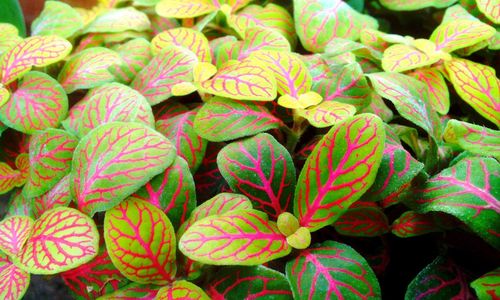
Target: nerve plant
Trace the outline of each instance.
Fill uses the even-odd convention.
[[[500,83],[493,68],[465,57],[490,57],[498,50],[500,14],[493,1],[394,1],[357,1],[323,0],[295,0],[291,6],[250,4],[246,1],[101,0],[93,9],[74,8],[61,2],[47,1],[41,15],[32,23],[31,37],[21,38],[15,26],[0,24],[0,132],[1,136],[0,193],[10,193],[6,214],[0,225],[0,298],[21,299],[29,286],[30,274],[59,275],[78,299],[379,299],[390,292],[378,283],[391,259],[386,248],[389,234],[403,239],[438,232],[441,254],[415,277],[406,290],[406,299],[497,299],[500,295],[498,266],[489,264],[489,270],[471,271],[455,262],[447,252],[446,234],[453,232],[478,235],[495,254],[500,247],[500,181],[499,177],[500,137]],[[378,27],[390,10],[415,10],[426,8],[442,21],[427,39],[385,33]],[[370,240],[383,246],[361,248],[356,241]]]

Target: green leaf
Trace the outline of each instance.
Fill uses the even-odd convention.
[[[79,12],[69,5],[63,2],[55,1],[46,1],[43,9],[39,16],[35,19],[31,25],[31,35],[56,35],[64,38],[68,38],[72,36],[84,27],[83,20]]]
[[[477,295],[480,300],[493,300],[500,297],[499,281],[498,280],[500,276],[500,267],[494,270],[485,274],[471,282],[471,286],[475,291]]]
[[[201,32],[188,28],[180,27],[163,31],[154,37],[151,41],[151,50],[154,56],[155,55],[162,51],[167,45],[175,45],[181,47],[185,47],[195,54],[200,62],[211,62],[212,58],[211,56],[209,43],[206,37]]]
[[[32,218],[25,216],[12,216],[2,220],[0,223],[0,250],[10,256],[16,256],[20,251],[31,234],[34,226],[34,221]]]
[[[434,30],[429,40],[436,44],[435,51],[442,51],[450,53],[458,49],[468,47],[490,38],[495,34],[496,30],[492,27],[477,20],[474,20],[461,18],[457,20],[453,20],[443,23]]]
[[[408,211],[403,213],[399,218],[395,220],[391,226],[391,230],[393,234],[399,237],[404,238],[412,237],[421,235],[426,234],[432,232],[437,232],[441,230],[437,225],[433,218],[430,214],[420,214],[413,211]]]
[[[446,115],[448,113],[450,106],[450,98],[448,88],[444,79],[443,75],[437,69],[431,68],[421,68],[410,73],[409,75],[417,79],[427,85],[430,104],[436,111],[442,115]]]
[[[18,0],[6,0],[0,2],[0,22],[5,23],[10,23],[14,25],[19,31],[21,36],[26,36],[26,31],[25,22],[22,11],[21,7]]]
[[[0,252],[0,298],[7,300],[15,300],[22,299],[30,284],[30,274],[27,272],[21,269],[11,262],[9,258],[6,254]]]
[[[118,32],[123,32],[128,30],[141,31],[149,30],[151,24],[146,14],[131,7],[124,7],[126,8],[111,9],[97,16],[83,31],[83,33]]]
[[[124,83],[130,83],[141,70],[149,63],[152,58],[152,55],[150,51],[150,43],[146,40],[142,38],[136,38],[122,44],[118,45],[113,49],[120,55],[124,63],[119,65],[118,64],[112,65],[107,69],[117,80]]]
[[[333,225],[337,232],[343,235],[349,236],[370,237],[379,236],[388,232],[390,228],[389,225],[388,220],[381,207],[371,202],[363,202],[359,201],[354,204],[343,214],[340,217]]]
[[[458,0],[403,0],[405,1],[397,0],[380,0],[381,4],[387,8],[392,10],[401,11],[408,11],[417,10],[429,7],[444,8],[454,4]]]
[[[182,300],[209,300],[211,299],[201,288],[190,282],[183,280],[175,281],[167,286],[160,289],[154,300],[173,300],[177,299]]]

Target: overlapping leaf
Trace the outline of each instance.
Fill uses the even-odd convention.
[[[290,45],[286,38],[276,31],[275,30],[260,26],[249,27],[245,32],[244,38],[238,58],[240,60],[244,59],[251,55],[253,52],[260,51],[277,51],[290,52]]]
[[[33,229],[34,221],[30,217],[24,216],[12,216],[4,219],[0,224],[0,250],[10,256],[15,256],[20,251],[31,234]]]
[[[153,177],[160,173],[173,163],[175,156],[175,151],[173,146],[169,141],[156,131],[138,123],[129,123],[113,122],[98,127],[81,139],[74,153],[71,174],[72,192],[80,210],[92,216],[96,211],[104,211],[114,206],[146,183]]]
[[[11,95],[11,99],[4,105],[0,107],[0,120],[7,125],[19,131],[30,134],[38,130],[42,130],[46,128],[59,126],[60,122],[65,118],[68,111],[68,99],[66,93],[58,82],[47,74],[35,71],[31,71],[25,75],[17,90]]]
[[[151,48],[153,55],[155,55],[162,51],[167,45],[174,45],[186,48],[195,53],[199,61],[204,62],[211,62],[211,58],[210,47],[207,39],[201,32],[188,28],[181,27],[179,28],[175,28],[164,31],[154,37],[151,42]]]
[[[119,45],[114,49],[121,57],[124,63],[120,65],[115,64],[109,67],[108,69],[119,82],[130,83],[134,79],[138,72],[144,68],[148,64],[152,57],[150,50],[150,43],[146,40],[142,38],[137,38]]]
[[[500,267],[494,270],[483,275],[472,282],[471,281],[471,286],[475,291],[479,299],[490,299],[492,300],[496,298],[500,297],[500,292],[498,288],[499,286],[498,279],[500,276]]]
[[[340,217],[333,225],[335,227],[336,231],[343,235],[352,236],[370,237],[379,236],[388,232],[390,228],[389,227],[388,220],[382,209],[373,203],[361,202],[357,202],[344,213]]]
[[[440,231],[440,229],[434,221],[431,215],[427,214],[420,214],[413,211],[407,211],[392,223],[391,228],[392,233],[399,237],[403,238],[416,236],[426,234],[432,232]]]
[[[210,0],[197,0],[188,2],[180,0],[162,0],[156,5],[155,9],[157,14],[163,17],[168,18],[191,18],[199,16],[210,13],[218,9],[218,7]]]
[[[445,129],[443,135],[444,140],[448,143],[455,144],[459,146],[463,149],[475,154],[482,155],[490,155],[500,159],[500,145],[498,141],[500,141],[500,131],[489,129],[489,128],[453,119],[448,121]]]
[[[26,197],[22,191],[22,189],[17,189],[12,192],[8,204],[8,208],[5,217],[14,216],[24,216],[35,217],[33,211],[31,200]]]
[[[496,2],[495,1],[487,0],[477,0],[477,7],[488,19],[497,24],[499,24],[500,22],[500,8]]]
[[[150,23],[146,14],[131,7],[124,7],[126,8],[111,9],[97,16],[83,31],[83,33],[98,32],[121,32],[129,30],[142,31],[150,29]]]
[[[317,230],[336,221],[347,208],[367,191],[375,179],[378,168],[381,162],[384,145],[385,134],[381,120],[374,115],[363,114],[347,119],[331,129],[320,141],[309,156],[299,176],[295,194],[294,213],[298,218],[301,225],[313,231]]]
[[[68,174],[61,179],[56,185],[43,195],[36,197],[32,199],[33,208],[33,212],[36,218],[40,216],[46,211],[56,207],[63,206],[67,207],[70,203],[73,198],[70,191],[70,175]]]
[[[140,283],[149,283],[163,285],[169,283],[175,277],[176,269],[175,261],[176,251],[176,242],[174,230],[168,218],[160,209],[145,201],[134,199],[127,199],[106,212],[104,223],[104,236],[109,254],[113,263],[124,276],[133,281]]]
[[[352,105],[344,103],[333,101],[324,101],[317,105],[304,110],[298,110],[297,114],[307,119],[312,126],[319,128],[327,127],[335,125],[349,117],[353,116],[356,112],[356,108]]]
[[[384,52],[382,62],[382,66],[385,71],[390,72],[401,72],[418,68],[431,65],[435,63],[441,59],[441,56],[432,53],[428,53],[417,48],[413,46],[401,44],[396,44],[387,48]]]
[[[154,300],[160,288],[158,285],[148,284],[143,284],[132,282],[124,287],[112,293],[99,297],[103,300],[128,299],[135,299]]]
[[[417,10],[429,7],[444,8],[450,6],[458,0],[408,0],[380,0],[381,4],[387,8],[392,10],[401,11],[408,11]]]
[[[34,36],[39,35],[43,36],[48,35],[56,35],[65,38],[71,37],[73,35],[79,30],[83,28],[84,26],[83,20],[80,14],[76,10],[66,3],[57,1],[46,1],[43,9],[39,16],[35,19],[31,25],[31,34]]]
[[[8,192],[14,188],[15,187],[19,186],[19,179],[21,175],[20,171],[14,169],[7,164],[3,162],[0,162],[0,194],[3,194]]]
[[[22,41],[22,38],[18,35],[19,33],[17,27],[9,23],[1,23],[0,26],[0,56],[5,52],[16,45]]]
[[[458,49],[464,48],[473,45],[490,38],[495,34],[495,29],[492,27],[477,20],[463,19],[459,19],[443,23],[434,30],[430,38],[430,40],[436,44],[436,51],[452,52]]]
[[[201,288],[194,284],[188,281],[182,280],[178,280],[180,281],[175,281],[167,286],[160,289],[157,294],[155,299],[162,300],[173,300],[177,299],[188,300],[209,300],[211,299]]]
[[[11,262],[6,254],[0,253],[0,298],[7,300],[17,300],[22,298],[28,288],[30,281],[30,274],[22,270],[15,265]]]
[[[444,115],[448,113],[450,106],[450,100],[448,88],[442,74],[438,70],[430,68],[421,68],[410,73],[409,75],[413,77],[426,84],[428,89],[428,93],[430,104],[436,111],[442,115]]]

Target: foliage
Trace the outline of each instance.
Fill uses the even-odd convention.
[[[31,274],[60,276],[78,299],[380,299],[384,296],[411,299],[497,299],[500,294],[498,255],[500,248],[500,82],[491,63],[498,57],[500,13],[493,1],[391,1],[296,0],[287,4],[248,1],[100,0],[92,9],[76,8],[62,2],[47,1],[41,14],[31,25],[31,36],[24,38],[12,24],[0,23],[0,193],[10,197],[0,228],[0,299],[21,299],[28,288]],[[405,283],[406,290],[398,294],[390,289],[401,282],[387,274],[393,266],[387,253],[399,252],[395,245],[422,239],[436,252]],[[427,23],[415,37],[387,32],[407,23],[400,13],[414,21],[424,15]],[[467,254],[487,253],[472,266],[454,255],[459,248]],[[464,241],[473,240],[476,253],[451,238],[458,235]],[[411,263],[414,253],[396,253]]]

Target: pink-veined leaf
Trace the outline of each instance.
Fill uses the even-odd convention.
[[[474,299],[473,294],[469,287],[467,277],[463,270],[450,259],[440,256],[422,270],[411,282],[408,286],[405,296],[405,299]]]
[[[28,181],[25,188],[26,195],[31,198],[42,195],[48,191],[66,175],[69,173],[73,156],[73,152],[78,144],[78,140],[74,136],[63,130],[57,129],[47,129],[43,131],[35,133],[30,140],[30,148],[29,157],[30,169]]]
[[[356,112],[356,108],[352,105],[335,101],[324,101],[319,104],[315,106],[310,107],[304,110],[298,110],[297,114],[307,119],[312,126],[319,128],[329,127],[337,124],[347,118],[353,116]]]
[[[123,64],[119,54],[112,50],[102,47],[91,47],[93,48],[86,49],[72,56],[66,63],[59,74],[58,80],[61,84],[67,93],[71,93],[76,90],[81,89],[87,89],[97,87],[106,83],[114,81],[114,77],[108,70],[109,67],[115,64]]]
[[[160,209],[145,201],[136,199],[127,199],[106,212],[104,223],[104,236],[108,252],[115,267],[127,278],[138,283],[149,283],[163,285],[172,281],[176,273],[175,259],[176,255],[176,241],[174,229],[168,218]]]
[[[221,174],[218,168],[216,159],[219,151],[224,147],[225,143],[215,143],[209,142],[207,146],[206,154],[198,170],[194,175],[195,184],[196,188],[197,200],[201,202],[206,200],[224,191],[229,191],[230,189]]]
[[[173,0],[162,0],[156,5],[155,10],[157,14],[163,17],[168,18],[192,18],[213,12],[214,11],[218,10],[218,6],[215,5],[212,0],[195,0],[191,1]]]
[[[192,110],[188,112],[183,113],[168,119],[159,121],[156,122],[156,130],[164,135],[174,143],[178,155],[186,160],[192,173],[196,172],[196,171],[200,165],[205,154],[207,144],[207,140],[198,135],[194,128],[194,121],[197,111]]]
[[[472,157],[463,159],[451,167],[443,170],[428,180],[426,184],[415,193],[415,210],[420,213],[424,213],[432,211],[439,211],[453,215],[469,226],[473,231],[495,247],[500,249],[500,240],[498,230],[500,224],[500,190],[496,187],[500,187],[500,164],[493,158]]]
[[[449,78],[459,96],[480,114],[500,127],[500,81],[496,76],[496,71],[491,67],[476,63],[469,60],[455,58],[445,63],[445,67],[449,75]]]
[[[436,44],[436,51],[442,51],[450,53],[458,49],[468,47],[490,38],[495,34],[496,30],[492,27],[477,20],[464,19],[453,20],[445,23],[443,23],[434,30],[429,40]]]
[[[293,299],[289,284],[285,276],[279,272],[261,265],[257,266],[241,266],[227,267],[220,270],[204,285],[204,289],[212,299],[262,299],[289,300]]]
[[[13,25],[9,23],[1,23],[0,26],[0,56],[7,51],[23,40],[19,35],[18,28]]]
[[[30,174],[30,168],[29,155],[26,153],[21,153],[16,157],[15,161],[15,165],[20,174],[17,181],[17,186],[21,186],[25,184]]]
[[[99,235],[95,223],[91,218],[75,209],[64,207],[57,207],[46,212],[36,220],[32,233],[22,250],[15,259],[17,265],[33,274],[54,274],[69,270],[81,265],[91,260],[97,255],[99,247]]]
[[[160,33],[153,38],[151,42],[151,50],[154,55],[159,54],[167,45],[174,45],[187,48],[188,49],[195,54],[200,62],[211,62],[211,56],[210,47],[207,39],[201,32],[188,28],[181,27],[167,30]]]
[[[18,300],[22,299],[30,283],[30,274],[27,272],[22,270],[12,263],[9,258],[6,254],[0,253],[0,298],[6,300]]]
[[[391,228],[391,232],[395,235],[402,238],[411,237],[417,236],[429,233],[434,232],[440,231],[440,229],[434,221],[434,220],[430,214],[423,214],[417,213],[413,211],[407,211],[392,223]]]
[[[448,143],[458,145],[463,149],[472,153],[480,155],[490,155],[499,159],[500,157],[500,145],[498,141],[500,141],[500,131],[489,129],[489,128],[453,119],[452,119],[447,122],[447,124],[443,134],[443,139]]]
[[[385,71],[390,72],[402,72],[414,69],[431,65],[439,61],[441,58],[440,56],[433,53],[428,53],[414,46],[402,44],[396,44],[387,48],[384,52],[382,60],[382,66]]]
[[[39,16],[31,23],[31,35],[35,36],[56,35],[65,38],[71,37],[71,36],[84,27],[83,19],[79,13],[72,7],[64,2],[54,1],[46,1],[43,9]]]
[[[344,211],[365,193],[375,180],[377,171],[382,159],[385,135],[382,121],[374,115],[368,114],[363,114],[346,119],[330,130],[315,147],[306,162],[299,176],[295,193],[294,208],[294,213],[299,219],[301,226],[306,227],[311,231],[315,231],[336,221]]]
[[[183,280],[175,281],[167,286],[160,289],[155,299],[160,300],[173,300],[177,299],[188,300],[209,300],[211,299],[201,288],[190,282]]]
[[[281,120],[272,115],[264,106],[256,103],[241,101],[235,101],[220,97],[215,97],[203,105],[196,115],[194,122],[195,131],[203,138],[215,142],[231,140],[252,135],[272,129],[277,128],[282,125]]]
[[[194,181],[186,161],[180,157],[176,157],[173,163],[162,173],[154,177],[147,183],[129,198],[135,198],[147,201],[162,210],[168,217],[176,230],[189,216],[191,212],[196,206],[196,197]]]
[[[180,103],[176,101],[168,101],[170,102],[165,102],[159,105],[157,105],[153,108],[153,112],[155,120],[157,121],[169,119],[181,114],[188,112],[190,110],[185,105]]]
[[[379,236],[386,233],[390,230],[388,220],[382,209],[378,206],[370,202],[356,202],[343,214],[340,217],[333,225],[338,233],[349,236],[372,237]]]
[[[409,39],[403,36],[395,34],[390,34],[374,29],[366,28],[361,31],[360,36],[360,42],[364,45],[372,48],[381,52],[383,52],[392,44],[407,44],[411,41]]]
[[[67,207],[71,202],[72,198],[70,190],[70,175],[68,174],[62,178],[58,183],[47,192],[40,196],[33,198],[33,213],[36,218],[40,217],[44,212],[53,208],[61,206]]]
[[[242,60],[250,56],[253,52],[260,51],[281,51],[289,53],[290,49],[290,45],[287,39],[282,35],[278,32],[272,29],[264,27],[258,26],[254,26],[246,30],[240,52],[237,60]]]
[[[17,187],[20,181],[19,177],[20,179],[21,174],[19,170],[16,170],[12,168],[7,164],[3,162],[0,162],[0,194],[4,194],[8,192],[15,187]]]
[[[151,284],[142,284],[133,282],[114,292],[100,297],[99,300],[134,300],[138,299],[145,300],[154,300],[160,288],[159,286]]]
[[[80,210],[90,215],[98,211],[104,211],[114,206],[148,182],[151,178],[160,173],[173,163],[175,156],[174,145],[159,133],[150,128],[138,123],[130,123],[112,122],[98,127],[81,139],[74,153],[71,173],[72,192]]]
[[[34,225],[34,221],[32,218],[25,216],[13,216],[6,218],[0,222],[0,250],[4,252],[10,256],[16,256],[19,251],[20,251],[31,234]]]
[[[31,70],[33,66],[41,67],[46,66],[61,60],[69,54],[72,48],[71,43],[64,39],[56,36],[33,36],[25,39],[5,53],[4,53],[0,59],[0,76],[2,84],[7,85]]]
[[[387,8],[391,10],[400,11],[410,11],[417,10],[429,7],[442,8],[447,7],[458,1],[456,0],[380,0],[381,4]]]
[[[22,189],[15,189],[11,194],[11,196],[7,205],[8,208],[5,215],[5,218],[12,216],[23,216],[34,217],[32,200],[26,197],[22,191]]]
[[[366,299],[373,300],[381,298],[380,291],[380,287],[377,278],[367,262],[359,253],[347,245],[331,241],[326,241],[322,243],[314,245],[308,249],[300,251],[297,257],[286,263],[286,275],[290,283],[293,294],[295,299]]]
[[[492,300],[500,298],[500,280],[499,282],[500,274],[500,268],[496,268],[496,269],[492,271],[485,274],[471,282],[471,286],[475,291],[479,299]]]
[[[200,91],[218,96],[241,100],[264,101],[272,101],[277,95],[277,87],[276,80],[272,74],[268,70],[264,64],[254,59],[247,59],[241,62],[237,62],[228,64],[219,69],[215,75],[210,79],[199,83],[199,87]]]
[[[295,28],[298,36],[306,50],[317,53],[323,52],[330,40],[337,37],[355,40],[359,39],[360,31],[364,28],[371,28],[376,29],[378,26],[377,21],[368,15],[364,15],[358,12],[343,1],[339,0],[294,0],[294,6]]]
[[[11,95],[8,89],[4,88],[3,85],[0,85],[0,107],[2,106],[9,101]],[[1,135],[1,131],[5,130],[6,128],[5,124],[1,123],[1,124],[0,128],[2,129],[0,132],[0,137]]]
[[[384,122],[388,123],[393,119],[394,115],[392,111],[383,100],[382,97],[372,90],[371,95],[371,100],[368,106],[365,107],[358,112],[363,113],[371,113],[376,115],[380,117]]]
[[[98,15],[83,31],[83,33],[102,32],[108,33],[111,32],[123,32],[128,30],[141,31],[148,30],[150,27],[150,22],[146,14],[131,7],[127,7],[123,8],[113,9],[108,10],[103,13]]]
[[[237,210],[228,212],[222,215],[209,216],[198,221],[188,228],[179,241],[179,248],[182,253],[189,258],[199,262],[217,265],[257,265],[288,255],[292,248],[286,243],[286,237],[279,232],[275,222],[269,221],[265,213],[255,210]]]
[[[211,49],[212,57],[212,63],[219,68],[225,65],[228,61],[233,60],[237,60],[243,44],[243,41],[238,41],[234,36],[225,36],[213,39],[209,43]]]
[[[0,120],[8,126],[24,133],[31,134],[38,130],[42,130],[46,128],[59,126],[60,122],[65,118],[68,111],[68,99],[64,90],[58,82],[47,74],[35,71],[25,74],[18,88],[11,96],[10,100],[4,105],[0,107]]]
[[[419,80],[427,85],[430,104],[436,111],[442,115],[446,115],[448,113],[450,106],[449,91],[443,76],[437,69],[427,68],[421,68],[410,73],[409,75]]]
[[[287,211],[293,197],[293,192],[295,188],[296,175],[293,161],[287,149],[283,146],[272,136],[266,133],[261,133],[252,137],[236,142],[229,144],[220,151],[217,158],[217,163],[221,173],[228,183],[232,190],[243,194],[251,200],[255,208],[265,212],[275,220],[282,212]]]
[[[71,290],[75,294],[80,298],[91,300],[112,292],[122,287],[128,283],[128,281],[113,264],[108,254],[107,250],[103,244],[100,248],[97,256],[90,261],[74,269],[61,273],[61,276],[65,283]]]
[[[477,8],[490,20],[496,24],[500,24],[500,6],[496,1],[492,0],[478,0],[476,2],[477,4]]]
[[[121,57],[124,63],[120,65],[115,64],[109,67],[108,71],[113,74],[116,79],[121,82],[130,83],[135,77],[149,62],[152,58],[152,55],[150,51],[150,44],[145,38],[137,38],[116,46],[114,49]]]
[[[192,70],[194,66],[198,61],[194,53],[185,48],[172,45],[168,45],[158,55],[154,56],[147,66],[142,69],[131,83],[131,87],[143,94],[151,105],[157,104],[171,97],[172,95],[172,86],[184,82],[192,82],[193,78]]]

